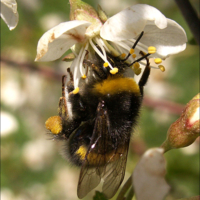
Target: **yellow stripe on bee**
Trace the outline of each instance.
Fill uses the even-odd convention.
[[[78,154],[79,155],[81,160],[84,160],[85,156],[87,152],[87,151],[86,147],[82,145],[83,146],[80,146],[78,150],[77,150],[75,154]]]
[[[108,78],[102,82],[98,83],[94,85],[94,92],[95,92],[99,93],[103,95],[110,94],[117,94],[121,92],[129,92],[133,93],[140,94],[140,90],[139,87],[133,78],[118,77],[112,78],[114,77],[110,77]]]
[[[53,116],[49,118],[48,118],[46,122],[45,123],[46,129],[50,130],[52,133],[53,134],[59,134],[62,130],[62,120],[60,116]]]
[[[115,152],[115,150],[112,151],[108,153],[103,154],[99,154],[94,152],[90,152],[87,156],[87,160],[90,166],[103,165],[109,162],[112,162],[119,159],[122,155],[123,151],[124,153],[124,147],[120,148]],[[77,151],[76,150],[75,154],[78,155],[80,160],[83,161],[84,161],[87,152],[87,148],[83,145],[81,145]]]

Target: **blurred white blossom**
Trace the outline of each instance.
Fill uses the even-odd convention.
[[[7,112],[1,111],[1,136],[4,137],[9,135],[13,133],[17,130],[19,126],[16,118],[12,115]]]
[[[35,170],[41,170],[48,164],[52,161],[53,153],[53,143],[50,142],[46,140],[38,139],[37,140],[28,142],[25,145],[23,149],[23,159],[25,163],[30,169]]]
[[[2,0],[0,1],[1,5],[1,17],[7,25],[8,26],[10,30],[12,30],[17,26],[19,18],[17,10],[17,4],[15,0]]]

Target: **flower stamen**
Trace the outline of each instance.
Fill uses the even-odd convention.
[[[134,53],[134,50],[137,44],[142,37],[144,33],[144,32],[143,30],[139,36],[130,50],[128,55],[127,56],[123,61],[126,61],[129,57],[130,55]],[[131,52],[132,52],[132,53],[131,54]]]
[[[73,94],[77,94],[79,91],[79,87],[76,87],[72,92]]]
[[[140,66],[141,65],[137,62],[133,64],[133,67],[136,69],[138,69]]]
[[[129,52],[131,54],[133,54],[135,51],[132,47]]]
[[[138,62],[146,58],[150,55],[152,54],[149,53],[147,54],[145,54],[140,58],[136,60],[130,64],[128,65],[130,66],[137,62]]]
[[[85,48],[83,48],[83,51],[82,49],[80,53],[82,54],[80,60],[80,67],[79,65],[81,73],[83,75],[84,75],[83,68],[83,61],[87,52],[89,51],[87,51],[89,44],[90,43],[86,43]]]
[[[92,41],[92,39],[89,39],[90,44],[97,54],[101,57],[103,61],[105,61],[106,64],[107,62],[109,66],[112,70],[113,69],[112,65],[109,63],[107,59],[106,56],[104,56],[94,44]],[[102,51],[103,51],[103,50],[102,49]]]
[[[157,65],[158,64],[162,63],[162,59],[160,58],[155,58],[154,61]]]
[[[114,67],[116,68],[114,68],[111,70],[110,71],[111,74],[116,74],[118,72],[118,68]]]
[[[132,54],[132,58],[134,58],[135,59],[137,55],[136,54]]]
[[[149,46],[148,48],[148,52],[149,54],[153,54],[156,53],[156,47],[152,46]]]
[[[161,71],[164,72],[165,71],[165,67],[162,65],[160,65],[158,66]]]
[[[136,75],[139,75],[141,72],[141,68],[137,68],[139,69],[135,69],[133,70]]]
[[[104,67],[108,67],[109,66],[107,62],[106,61],[103,65]]]

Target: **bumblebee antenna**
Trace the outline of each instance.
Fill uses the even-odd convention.
[[[141,33],[134,44],[131,49],[135,49],[136,46],[142,37],[144,33],[144,31],[141,32]],[[129,53],[126,57],[126,58],[121,61],[126,61],[130,56],[131,54],[129,51]],[[132,62],[131,66],[133,64]]]

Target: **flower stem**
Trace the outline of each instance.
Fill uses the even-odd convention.
[[[160,147],[164,149],[164,153],[165,153],[173,148],[167,143],[169,142],[166,141],[164,142],[163,143]]]
[[[123,200],[124,198],[124,196],[130,187],[131,187],[132,183],[132,175],[131,175],[123,186],[116,200]]]
[[[126,200],[132,200],[133,196],[134,196],[134,192],[133,187],[131,187],[126,198]]]
[[[196,12],[189,1],[190,0],[184,0],[184,3],[183,0],[175,0],[175,1],[182,13],[189,27],[190,27],[191,31],[192,32],[195,39],[199,46],[200,44],[200,36],[199,38],[200,33],[199,32],[200,22],[196,13]]]

